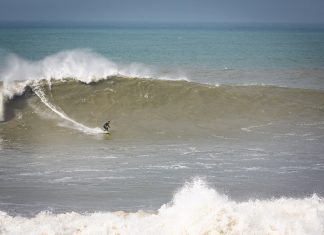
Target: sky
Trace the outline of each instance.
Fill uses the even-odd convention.
[[[275,23],[317,23],[324,24],[324,0],[0,0],[0,22],[91,22],[138,22],[165,23],[218,22],[236,22]]]

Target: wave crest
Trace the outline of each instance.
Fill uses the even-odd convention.
[[[128,70],[125,68],[120,68],[115,63],[96,53],[89,50],[68,50],[51,55],[39,61],[34,62],[25,60],[15,55],[10,55],[8,59],[8,63],[2,75],[3,79],[8,81],[21,80],[39,80],[44,79],[48,80],[53,79],[74,78],[87,83],[110,76],[121,74],[120,75],[130,76],[133,75],[146,77],[148,74],[135,74],[133,66],[129,67],[130,74],[125,74]]]
[[[111,61],[105,57],[88,49],[77,49],[64,51],[48,56],[41,60],[37,61],[29,61],[19,57],[14,54],[7,55],[7,66],[1,71],[0,80],[4,80],[4,94],[10,98],[15,95],[23,93],[23,89],[16,90],[17,85],[10,82],[15,81],[21,81],[50,80],[52,79],[59,80],[66,78],[72,78],[87,83],[95,82],[104,79],[108,77],[117,76],[133,78],[135,77],[142,78],[151,78],[173,80],[186,80],[185,76],[178,77],[174,77],[171,75],[166,75],[160,74],[150,67],[140,63],[133,63],[126,65],[119,65]]]

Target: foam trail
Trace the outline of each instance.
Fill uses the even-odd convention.
[[[33,85],[32,88],[34,92],[41,100],[46,106],[59,116],[72,124],[72,128],[89,134],[96,134],[104,132],[99,128],[91,128],[84,125],[74,120],[69,117],[64,113],[59,111],[55,106],[48,101],[43,91],[40,87],[36,85],[37,86]]]
[[[194,182],[186,184],[174,197],[170,203],[164,205],[154,213],[139,211],[134,213],[120,212],[100,212],[84,214],[74,213],[53,214],[46,212],[42,212],[32,218],[10,216],[6,213],[0,211],[0,234],[12,234],[54,234],[66,235],[83,234],[97,234],[101,235],[108,234],[134,235],[141,234],[170,234],[179,235],[186,234],[190,235],[217,234],[240,235],[240,234],[281,235],[315,235],[324,234],[324,200],[315,195],[309,198],[299,199],[286,198],[267,200],[258,200],[242,202],[236,202],[210,188],[202,180],[195,180]]]

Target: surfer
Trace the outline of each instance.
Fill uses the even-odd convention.
[[[108,132],[110,127],[109,123],[110,125],[110,121],[107,121],[103,126],[104,130]]]

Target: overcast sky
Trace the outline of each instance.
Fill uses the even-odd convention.
[[[311,23],[324,23],[324,0],[0,0],[0,21],[49,21],[98,22],[204,22],[260,22]]]

